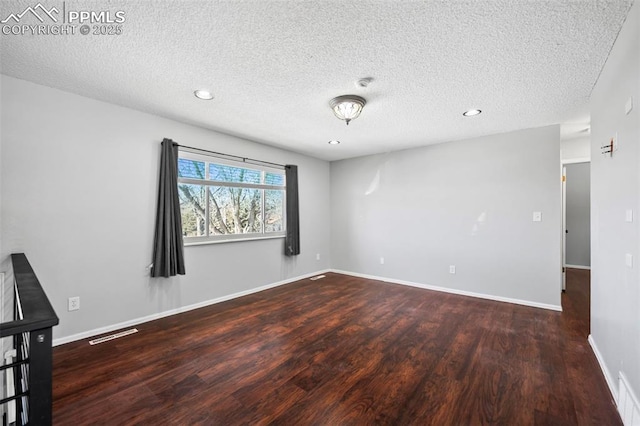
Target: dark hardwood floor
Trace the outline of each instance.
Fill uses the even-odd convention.
[[[116,424],[236,425],[241,424],[322,425],[479,425],[621,425],[603,376],[587,341],[589,318],[589,271],[569,270],[567,292],[563,296],[563,313],[430,291],[333,274],[319,281],[306,280],[175,316],[139,325],[139,333],[93,347],[83,340],[54,348],[54,423],[59,425]]]

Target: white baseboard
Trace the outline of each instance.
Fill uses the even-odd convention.
[[[603,357],[597,346],[597,345],[591,334],[588,337],[588,341],[595,355],[599,365],[603,373],[610,391],[613,397],[616,402],[618,401],[618,392],[617,385],[614,379],[610,374]]]
[[[619,372],[619,396],[617,401],[618,411],[625,426],[635,426],[640,425],[640,403],[638,398],[631,387],[624,373]]]
[[[588,341],[592,348],[601,369],[606,380],[607,385],[616,404],[620,416],[623,422],[624,426],[635,426],[640,425],[640,403],[638,398],[629,383],[625,375],[621,370],[618,374],[618,381],[616,382],[614,378],[610,373],[593,337],[589,334]]]
[[[565,268],[580,269],[585,270],[589,270],[591,269],[590,266],[575,265],[565,264]]]
[[[182,307],[165,311],[118,323],[55,339],[51,343],[56,346],[96,336],[173,315],[208,306],[269,289],[325,273],[330,272],[404,285],[425,289],[473,297],[515,304],[558,311],[562,311],[561,306],[483,294],[413,282],[333,269],[326,269],[255,288]]]
[[[555,305],[504,297],[472,292],[467,291],[436,286],[403,280],[381,277],[353,272],[333,269],[332,272],[363,278],[404,285],[430,290],[478,298],[527,306],[557,311],[562,311],[562,307],[559,305]]]
[[[330,270],[326,269],[295,277],[247,290],[190,305],[161,312],[111,325],[90,330],[72,335],[59,338],[53,340],[52,345],[56,346],[80,340],[121,329],[173,315],[208,306],[273,288],[325,273],[330,272]]]

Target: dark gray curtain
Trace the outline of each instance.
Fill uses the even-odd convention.
[[[285,253],[288,256],[300,255],[299,216],[298,180],[298,169],[296,165],[285,165],[286,187],[286,226]]]
[[[183,242],[181,216],[177,184],[178,172],[178,144],[169,139],[165,138],[161,145],[161,153],[159,186],[153,254],[153,265],[151,273],[151,277],[167,277],[185,274]]]

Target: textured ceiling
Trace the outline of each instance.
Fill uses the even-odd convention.
[[[7,75],[318,157],[332,160],[563,122],[580,132],[588,121],[588,98],[633,0],[562,0],[540,1],[527,0],[371,1],[98,1],[41,1],[44,7],[69,10],[125,11],[122,35],[1,35],[1,72]],[[368,99],[363,113],[348,126],[334,116],[329,106],[331,97],[353,93]],[[0,10],[2,20],[38,1],[1,1]],[[200,101],[193,96],[194,89],[208,88],[216,95],[213,101]],[[461,113],[470,108],[483,109],[482,115],[465,119]],[[355,82],[364,76],[374,79],[367,88],[358,87]],[[21,23],[38,24],[37,19],[26,14]],[[333,138],[343,142],[335,147],[326,143]]]

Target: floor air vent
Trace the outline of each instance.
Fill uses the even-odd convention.
[[[317,276],[311,277],[310,280],[315,280],[313,281],[318,280],[326,277],[324,276],[326,275],[319,275]]]
[[[122,337],[133,334],[138,332],[139,331],[135,328],[128,330],[107,336],[102,337],[89,341],[89,345],[94,345],[102,343]]]

